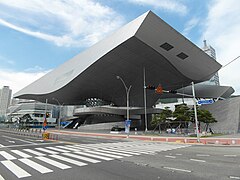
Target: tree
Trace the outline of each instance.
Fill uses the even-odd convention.
[[[180,126],[183,122],[187,128],[188,126],[188,122],[192,121],[191,120],[192,112],[191,114],[190,108],[186,105],[188,104],[183,104],[185,103],[177,105],[175,107],[175,111],[173,113],[173,117],[176,118],[175,120],[180,122]]]
[[[198,121],[201,122],[205,123],[205,124],[206,129],[204,130],[208,131],[209,125],[211,123],[216,123],[217,121],[208,110],[202,109],[198,109],[197,111],[198,117]]]
[[[170,107],[165,107],[162,111],[161,113],[157,114],[154,115],[152,120],[151,123],[151,124],[159,127],[159,132],[160,134],[161,127],[160,127],[162,123],[166,123],[172,116],[172,111],[168,108]]]

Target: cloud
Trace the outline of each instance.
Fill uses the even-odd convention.
[[[11,0],[6,1],[0,0],[0,7],[1,15],[0,24],[7,27],[28,35],[48,41],[52,42],[59,46],[89,46],[95,43],[114,30],[122,26],[125,22],[124,18],[109,7],[101,5],[93,0],[71,0],[67,1],[51,0]],[[16,16],[11,16],[10,13],[19,14]]]
[[[151,6],[156,9],[161,9],[170,12],[177,13],[183,15],[187,14],[188,9],[187,8],[185,5],[176,0],[127,0],[131,3],[146,6],[144,5]]]
[[[185,24],[183,32],[183,35],[186,36],[190,33],[190,31],[198,25],[200,21],[200,18],[194,17],[192,18]]]
[[[227,64],[229,62],[240,55],[239,47],[240,37],[240,1],[236,0],[227,0],[229,1],[221,0],[213,0],[209,5],[209,10],[204,29],[204,32],[201,39],[206,39],[210,45],[216,49],[217,56],[217,60],[223,65]],[[240,94],[240,78],[239,74],[240,64],[240,58],[232,63],[225,67],[219,71],[220,81],[221,85],[231,85],[236,90],[236,94]]]
[[[0,69],[0,88],[2,88],[4,86],[10,86],[10,87],[12,90],[13,94],[25,87],[34,81],[38,79],[50,71],[32,72],[16,72],[11,70],[5,69]]]
[[[14,61],[10,60],[9,59],[5,57],[0,55],[0,59],[2,63],[7,63],[9,65],[13,65],[16,63]]]

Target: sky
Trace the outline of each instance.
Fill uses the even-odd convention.
[[[15,93],[65,62],[75,56],[118,29],[147,11],[151,10],[171,26],[199,47],[203,48],[203,40],[206,39],[208,44],[215,48],[218,62],[224,65],[240,55],[240,0],[0,0],[0,88],[3,86],[9,86]],[[219,70],[220,84],[234,87],[236,95],[240,94],[240,58],[227,66]]]

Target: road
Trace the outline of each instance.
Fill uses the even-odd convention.
[[[68,179],[74,180],[76,179],[90,180],[94,179],[101,180],[114,179],[118,180],[161,179],[167,180],[174,179],[194,180],[215,179],[219,180],[224,179],[240,179],[240,147],[218,146],[211,146],[162,143],[158,142],[125,140],[84,137],[65,136],[61,137],[61,141],[44,141],[40,139],[32,137],[15,135],[0,131],[0,180],[30,179],[43,180],[47,179],[54,180],[59,179],[63,180]]]

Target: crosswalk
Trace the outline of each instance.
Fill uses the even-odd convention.
[[[32,176],[31,172],[36,171],[41,174],[52,173],[55,168],[63,170],[68,169],[75,167],[79,167],[86,166],[92,163],[99,163],[105,161],[111,161],[115,159],[128,158],[132,156],[136,156],[152,154],[157,152],[173,150],[175,149],[188,147],[189,145],[170,144],[166,144],[155,142],[137,142],[124,142],[110,143],[88,144],[64,145],[51,146],[34,148],[30,149],[26,149],[5,151],[0,151],[0,167],[2,164],[4,168],[8,170],[18,178],[23,178],[27,177]],[[0,180],[4,180],[4,178],[0,173]],[[29,172],[29,168],[26,168],[26,166],[33,170]]]

